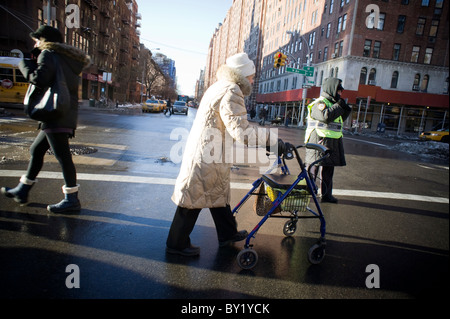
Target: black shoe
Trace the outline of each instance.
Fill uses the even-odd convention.
[[[326,196],[328,197],[323,197],[321,201],[323,203],[333,203],[337,204],[338,203],[338,199],[332,196]]]
[[[166,247],[166,252],[170,254],[175,254],[185,256],[198,256],[200,253],[200,248],[196,246],[191,245],[191,246],[182,250]]]
[[[235,242],[241,241],[247,238],[248,234],[249,233],[245,230],[244,230],[237,232],[233,237],[228,240],[223,241],[219,241],[219,247],[223,247]]]

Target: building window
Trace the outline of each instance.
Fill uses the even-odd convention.
[[[420,18],[419,17],[417,26],[416,31],[416,35],[422,35],[424,34],[424,30],[426,22],[426,19],[424,18]]]
[[[363,67],[360,72],[360,79],[359,84],[363,84],[364,85],[366,84],[367,74],[367,68],[365,67]]]
[[[409,0],[401,0],[401,4],[406,5],[410,4],[409,3]]]
[[[413,46],[411,58],[411,62],[416,63],[418,62],[418,60],[420,52],[420,47],[418,46]]]
[[[439,25],[439,20],[432,20],[429,34],[430,37],[436,37],[437,35],[437,33]]]
[[[335,69],[335,77],[338,78],[339,69],[337,66]]]
[[[368,82],[369,85],[376,85],[376,69],[374,68],[372,68],[369,73]]]
[[[398,61],[399,59],[400,54],[401,44],[394,44],[393,55],[393,59],[394,61]]]
[[[329,38],[331,30],[331,23],[328,23],[327,25],[326,38]]]
[[[380,41],[374,41],[373,54],[373,58],[378,58],[380,57],[381,43]]]
[[[397,88],[398,81],[398,77],[399,75],[398,71],[394,71],[392,75],[391,82],[391,86],[389,87],[393,88]]]
[[[341,32],[342,24],[342,17],[339,17],[338,20],[337,30],[337,34],[339,34],[340,30]]]
[[[444,94],[449,94],[449,77],[447,77],[446,80],[444,88]]]
[[[343,32],[346,28],[347,18],[347,14],[344,14],[343,19],[342,26],[342,30]]]
[[[330,3],[329,14],[332,14],[333,10],[334,0],[330,0]]]
[[[429,76],[427,75],[426,74],[423,78],[420,89],[423,92],[427,92],[428,85],[429,81]]]
[[[397,29],[397,33],[403,33],[404,31],[405,24],[406,20],[406,16],[404,15],[399,15],[398,20]]]
[[[414,79],[413,86],[412,90],[415,91],[419,91],[420,78],[420,74],[416,74]]]
[[[426,48],[424,60],[424,64],[430,64],[431,62],[433,52],[433,48]]]
[[[364,45],[363,57],[368,57],[370,56],[371,46],[372,41],[366,39]]]
[[[324,50],[323,61],[326,61],[327,59],[328,51],[328,47],[325,47]]]
[[[339,46],[339,53],[338,51],[339,56],[342,56],[343,52],[343,42],[345,41],[340,41]]]
[[[422,4],[420,5],[428,7],[429,6],[429,2],[431,1],[428,0],[422,0]]]
[[[337,57],[339,56],[339,42],[337,42],[335,43],[334,52],[334,56]]]

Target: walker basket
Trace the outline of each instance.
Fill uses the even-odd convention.
[[[281,206],[281,211],[288,212],[294,212],[292,211],[302,212],[306,211],[306,207],[310,204],[310,195],[308,191],[304,189],[293,189],[289,194],[283,201],[280,206]],[[267,191],[269,199],[273,202],[279,196],[280,196],[287,191],[283,189],[272,188],[269,186],[267,186]]]

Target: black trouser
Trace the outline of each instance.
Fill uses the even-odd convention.
[[[191,246],[190,235],[193,230],[201,209],[189,209],[178,206],[170,229],[166,244],[168,248],[182,250]],[[218,238],[219,241],[225,241],[229,239],[237,233],[237,223],[229,205],[221,208],[209,208],[215,224]]]
[[[321,181],[321,185],[322,197],[327,198],[331,197],[332,196],[333,184],[334,166],[317,166],[316,165],[312,167],[311,167],[310,171],[312,175],[312,178],[316,181],[319,170],[320,167],[322,168]]]
[[[44,157],[47,151],[51,147],[56,158],[61,166],[66,187],[77,187],[76,172],[75,166],[73,162],[69,144],[69,133],[46,133],[42,130],[34,141],[30,149],[31,157],[26,175],[28,179],[35,180],[42,168],[44,163]]]

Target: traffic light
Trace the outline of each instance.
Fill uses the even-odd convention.
[[[286,55],[280,52],[277,52],[274,56],[274,67],[277,68],[278,68],[282,66],[286,65],[286,61],[287,57]]]

